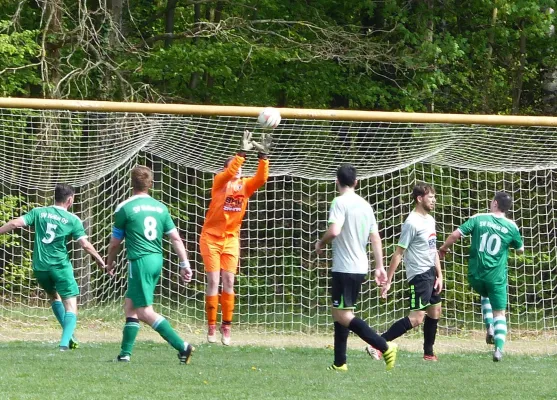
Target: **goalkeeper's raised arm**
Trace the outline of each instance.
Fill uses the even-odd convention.
[[[226,160],[223,171],[215,176],[211,193],[211,201],[207,212],[200,239],[200,250],[207,275],[206,302],[205,308],[207,313],[208,329],[207,339],[211,343],[216,342],[216,328],[217,312],[219,301],[218,291],[221,275],[223,288],[220,298],[222,314],[222,324],[220,330],[222,334],[222,343],[226,345],[230,344],[230,332],[235,300],[233,285],[239,261],[239,253],[240,247],[239,234],[243,218],[247,208],[248,201],[255,191],[266,183],[269,173],[269,162],[268,158],[271,146],[271,136],[263,134],[261,142],[252,141],[252,133],[246,130],[243,135],[240,149],[236,155]],[[256,175],[249,178],[242,178],[242,166],[249,152],[254,149],[258,151],[259,162]]]

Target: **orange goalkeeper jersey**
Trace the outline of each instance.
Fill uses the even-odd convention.
[[[265,159],[260,159],[256,175],[250,178],[236,178],[235,176],[245,160],[243,156],[236,155],[225,170],[217,174],[214,179],[211,195],[211,200],[202,230],[202,234],[207,233],[216,237],[234,236],[238,235],[246,209],[249,197],[259,188],[265,184],[268,178],[269,170],[269,160]]]

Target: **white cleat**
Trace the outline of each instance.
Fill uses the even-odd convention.
[[[496,348],[493,354],[493,361],[495,362],[499,362],[501,361],[503,356],[502,351],[498,348]]]
[[[228,346],[230,345],[231,341],[231,325],[221,325],[220,329],[221,335],[222,333],[221,341],[223,345]]]
[[[216,329],[216,325],[209,325],[208,328],[207,337],[207,341],[210,343],[215,343],[217,342]]]
[[[493,325],[490,325],[486,333],[486,342],[489,346],[490,345],[494,344],[494,329]]]
[[[374,348],[373,346],[369,345],[365,348],[365,349],[367,353],[372,359],[377,360],[381,360],[382,356],[382,352]]]

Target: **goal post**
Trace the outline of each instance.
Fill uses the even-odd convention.
[[[374,206],[384,243],[385,265],[393,252],[403,222],[411,209],[411,188],[418,180],[434,185],[438,201],[434,213],[440,243],[469,216],[486,210],[496,190],[505,190],[513,196],[511,216],[519,225],[527,248],[523,255],[511,253],[509,260],[509,337],[511,344],[523,342],[549,343],[557,340],[557,224],[557,117],[535,117],[281,109],[282,123],[272,132],[275,144],[271,157],[269,182],[252,197],[241,232],[241,258],[237,284],[237,328],[254,333],[297,334],[331,333],[329,289],[330,249],[319,259],[312,250],[315,242],[325,229],[330,201],[337,195],[334,180],[337,165],[354,163],[359,173],[358,192]],[[262,132],[255,119],[263,107],[239,107],[121,103],[84,101],[0,98],[0,222],[4,223],[38,205],[51,204],[54,185],[59,182],[71,183],[78,190],[73,211],[82,219],[93,244],[105,255],[116,205],[130,195],[129,171],[135,164],[147,164],[155,173],[153,196],[166,203],[188,248],[195,272],[193,282],[186,287],[177,280],[175,256],[165,241],[165,263],[156,298],[156,308],[185,329],[203,328],[205,276],[197,243],[209,201],[213,174],[222,168],[223,161],[237,151],[243,129],[251,129],[257,138]],[[57,323],[31,273],[32,231],[25,229],[0,237],[0,338],[53,339],[44,328],[54,328]],[[81,292],[78,330],[100,326],[120,328],[127,267],[121,254],[115,278],[104,276],[81,250],[73,247],[70,254]],[[443,265],[445,274],[444,313],[440,323],[440,343],[445,338],[471,339],[482,329],[479,299],[468,287],[466,277],[467,241],[461,242]],[[388,301],[379,300],[379,291],[370,281],[364,284],[360,312],[379,332],[407,312],[405,274],[399,268]],[[248,157],[244,173],[252,174],[256,167],[256,156]],[[481,341],[469,341],[474,349],[483,349]]]

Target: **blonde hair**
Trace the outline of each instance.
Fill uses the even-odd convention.
[[[131,174],[132,187],[136,191],[147,192],[151,187],[153,183],[153,174],[150,168],[143,166],[137,166],[132,169]]]

